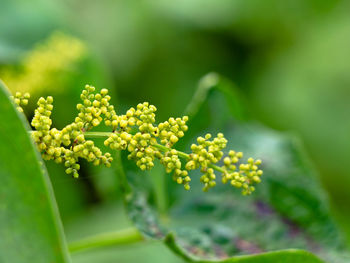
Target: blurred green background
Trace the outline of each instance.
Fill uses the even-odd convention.
[[[348,166],[350,154],[350,30],[349,1],[301,0],[286,1],[268,0],[264,1],[224,0],[183,0],[173,1],[157,0],[129,1],[111,0],[91,1],[0,0],[0,76],[7,84],[11,81],[6,72],[11,71],[12,77],[22,74],[24,59],[34,49],[38,49],[38,43],[47,43],[54,32],[62,32],[69,38],[79,39],[84,46],[84,51],[79,58],[50,72],[51,83],[40,80],[45,88],[31,90],[34,98],[51,93],[55,98],[54,122],[58,128],[72,121],[81,88],[88,83],[100,88],[108,88],[112,91],[114,104],[119,112],[140,102],[148,101],[158,107],[158,120],[162,121],[170,116],[179,116],[190,100],[200,78],[208,72],[215,71],[231,79],[246,96],[252,116],[273,128],[297,134],[302,138],[310,156],[321,175],[322,184],[328,190],[333,210],[344,230],[350,233],[350,174]],[[76,181],[64,174],[63,168],[53,163],[47,164],[69,241],[96,232],[122,228],[129,225],[121,205],[115,205],[120,196],[112,169],[94,168],[83,164],[82,178]],[[155,261],[182,262],[160,244],[150,244],[146,246],[136,245],[128,249],[93,251],[74,255],[74,262],[111,262],[133,262],[142,258],[144,262]],[[66,55],[57,50],[53,52],[53,60]],[[34,63],[32,72],[37,73],[37,67]]]

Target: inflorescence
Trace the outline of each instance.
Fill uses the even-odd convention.
[[[82,103],[77,105],[78,114],[73,123],[69,124],[61,130],[52,127],[51,113],[53,108],[53,100],[51,96],[39,99],[37,108],[31,124],[34,128],[32,136],[45,160],[53,160],[58,163],[64,163],[67,172],[77,179],[80,166],[78,162],[80,157],[96,165],[103,164],[109,168],[113,159],[110,153],[103,153],[92,141],[86,138],[94,133],[88,131],[104,122],[106,126],[111,127],[112,132],[104,133],[107,137],[103,144],[114,150],[125,150],[129,152],[128,158],[135,161],[136,165],[142,170],[150,170],[154,166],[154,162],[157,158],[168,173],[172,173],[174,181],[183,185],[186,190],[190,189],[191,178],[188,171],[199,169],[203,175],[199,178],[204,185],[203,190],[206,191],[216,185],[216,171],[221,174],[222,183],[228,183],[237,188],[241,188],[244,195],[249,194],[255,190],[253,185],[261,181],[260,177],[263,173],[258,167],[262,161],[249,158],[246,165],[239,160],[243,157],[242,152],[229,151],[225,158],[223,151],[227,145],[227,141],[222,133],[213,138],[211,134],[207,134],[203,137],[197,137],[197,144],[192,144],[190,154],[179,151],[173,147],[179,139],[183,137],[188,128],[186,124],[188,120],[187,116],[180,118],[169,118],[169,120],[155,125],[155,118],[156,107],[146,102],[138,104],[136,108],[131,108],[123,115],[117,115],[114,108],[110,103],[110,97],[106,88],[96,93],[94,87],[86,85],[81,95]],[[21,107],[28,103],[29,95],[17,92],[13,99],[19,111],[23,111]]]

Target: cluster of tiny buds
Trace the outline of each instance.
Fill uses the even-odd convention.
[[[260,183],[262,172],[258,167],[262,161],[249,158],[246,164],[239,162],[244,155],[240,152],[229,151],[228,156],[224,157],[223,149],[227,146],[227,140],[221,132],[213,139],[211,133],[197,139],[197,144],[192,144],[190,155],[172,148],[178,140],[183,137],[188,128],[186,124],[188,117],[176,118],[169,118],[169,120],[155,125],[156,107],[146,102],[138,104],[136,108],[131,108],[123,115],[117,115],[113,105],[109,105],[111,98],[108,94],[108,90],[104,89],[96,93],[94,87],[86,85],[81,95],[82,103],[77,105],[78,114],[73,123],[69,124],[61,130],[52,127],[51,117],[53,97],[40,98],[34,117],[31,123],[34,129],[32,136],[45,160],[52,160],[65,165],[67,174],[71,174],[75,178],[79,176],[78,172],[80,168],[78,162],[80,157],[96,165],[104,164],[109,168],[113,159],[110,153],[103,153],[92,141],[85,138],[89,136],[89,130],[103,123],[112,129],[104,143],[108,147],[114,150],[125,150],[129,152],[128,158],[135,161],[136,165],[142,170],[149,170],[153,168],[155,159],[158,159],[168,173],[173,173],[173,181],[183,185],[186,190],[190,189],[191,179],[189,175],[190,170],[199,169],[202,173],[200,180],[204,185],[203,190],[206,191],[216,185],[216,172],[221,173],[224,184],[230,181],[231,185],[241,189],[244,195],[249,194],[255,190],[253,184]],[[17,93],[13,99],[18,106],[27,104],[30,95]],[[223,166],[217,166],[220,162]]]
[[[11,100],[15,103],[17,107],[16,107],[19,112],[23,112],[23,108],[21,107],[28,105],[28,101],[30,97],[30,95],[29,93],[25,93],[23,94],[20,92],[16,92],[14,96],[10,96]]]
[[[223,167],[225,171],[222,175],[222,181],[224,184],[230,181],[231,185],[238,188],[242,188],[242,192],[244,195],[251,194],[255,189],[253,185],[261,182],[261,177],[264,172],[257,167],[262,164],[260,159],[256,160],[252,158],[248,158],[247,164],[239,163],[240,159],[244,156],[242,152],[237,152],[230,150],[228,156],[224,158],[223,163],[224,161],[224,167]]]
[[[182,168],[182,164],[178,154],[178,151],[174,149],[170,149],[172,150],[165,152],[165,154],[161,156],[160,161],[161,159],[161,162],[164,166],[167,173],[169,173],[173,172],[173,180],[177,182],[179,184],[183,184],[185,189],[189,191],[190,187],[189,183],[191,180],[190,176],[188,176],[188,171],[183,169]]]
[[[215,137],[211,142],[210,139],[213,136],[209,133],[205,135],[205,138],[201,137],[197,137],[197,144],[192,144],[191,146],[192,154],[190,155],[190,159],[186,164],[186,169],[191,170],[196,169],[200,167],[205,168],[209,166],[210,164],[214,164],[218,162],[222,158],[223,154],[222,149],[226,148],[227,141],[222,133],[219,133],[216,138]]]
[[[77,109],[79,112],[78,116],[75,119],[75,123],[82,125],[85,131],[97,126],[104,120],[106,126],[112,126],[114,130],[118,124],[118,117],[114,109],[114,106],[109,104],[111,98],[108,94],[108,89],[103,89],[98,93],[94,94],[95,87],[87,85],[80,96],[83,103],[77,104]]]
[[[188,116],[184,116],[183,118],[169,118],[169,120],[159,124],[156,131],[159,137],[161,144],[165,145],[168,147],[172,147],[179,139],[183,137],[185,132],[188,130],[188,125],[187,127],[186,123],[188,120]]]
[[[108,91],[104,89],[100,93],[94,94],[89,94],[95,91],[95,88],[87,85],[80,96],[84,104],[78,104],[76,108],[80,111],[74,122],[68,125],[59,131],[55,128],[51,128],[52,122],[50,117],[53,106],[53,98],[50,96],[45,99],[41,97],[38,101],[38,107],[35,111],[35,114],[31,123],[35,130],[32,133],[32,137],[37,144],[40,152],[45,160],[53,160],[58,163],[64,163],[67,174],[71,174],[75,178],[80,177],[78,173],[80,166],[77,159],[82,158],[95,165],[104,164],[109,168],[113,159],[110,153],[103,154],[99,148],[95,146],[93,141],[85,139],[84,132],[98,125],[102,120],[103,115],[107,121],[115,115],[114,109],[109,104],[110,97],[107,95]]]

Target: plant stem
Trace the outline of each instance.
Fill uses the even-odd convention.
[[[81,239],[82,240],[75,241],[69,244],[69,248],[70,252],[74,252],[83,250],[108,246],[117,245],[121,245],[135,243],[144,240],[142,236],[139,231],[135,228],[129,228],[113,232],[109,232],[95,235]]]
[[[119,151],[117,151],[116,156],[115,154],[117,164],[116,167],[116,173],[118,177],[120,185],[120,188],[125,197],[129,195],[132,191],[127,179],[123,168],[123,164],[121,158],[121,152]]]
[[[160,144],[154,144],[153,146],[158,149],[162,151],[162,152],[166,152],[172,150],[172,149]],[[177,151],[177,155],[182,158],[186,159],[190,159],[190,155],[186,153],[176,150]]]
[[[86,137],[93,138],[103,138],[108,137],[113,133],[111,132],[84,132],[84,136]]]
[[[160,215],[166,218],[167,214],[168,204],[169,200],[168,199],[169,192],[168,194],[166,183],[166,176],[164,176],[164,170],[163,166],[159,163],[157,163],[152,169],[152,174],[151,179],[153,186],[155,194],[154,199],[155,197],[155,202]]]

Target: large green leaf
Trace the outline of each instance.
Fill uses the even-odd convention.
[[[263,159],[263,182],[257,186],[257,191],[250,196],[242,196],[238,190],[226,185],[219,185],[206,193],[201,192],[202,186],[199,182],[199,173],[192,172],[191,191],[187,192],[174,183],[169,184],[167,191],[171,206],[167,217],[159,217],[153,204],[154,197],[151,185],[147,183],[147,177],[129,165],[126,171],[127,177],[132,186],[132,190],[127,196],[129,215],[139,229],[147,236],[162,240],[174,251],[187,260],[203,262],[217,260],[228,260],[224,262],[323,262],[311,252],[328,262],[348,262],[349,258],[340,232],[331,218],[325,193],[317,179],[317,175],[311,166],[297,139],[287,134],[282,134],[267,128],[257,123],[247,120],[242,113],[248,111],[240,108],[238,94],[223,92],[222,84],[227,86],[228,82],[213,74],[207,76],[201,81],[199,94],[207,99],[196,100],[198,105],[191,107],[191,121],[188,136],[184,138],[184,149],[197,136],[208,131],[215,133],[223,130],[229,141],[227,149],[243,151],[247,155]],[[239,116],[241,120],[234,119],[234,115]]]
[[[57,263],[70,261],[60,220],[52,189],[44,166],[27,132],[29,128],[24,117],[14,109],[15,108],[9,99],[9,94],[3,84],[0,81],[0,114],[1,118],[0,131],[0,176],[1,180],[0,191],[0,262],[9,262],[13,263],[28,262],[34,262],[38,263],[43,262]]]

